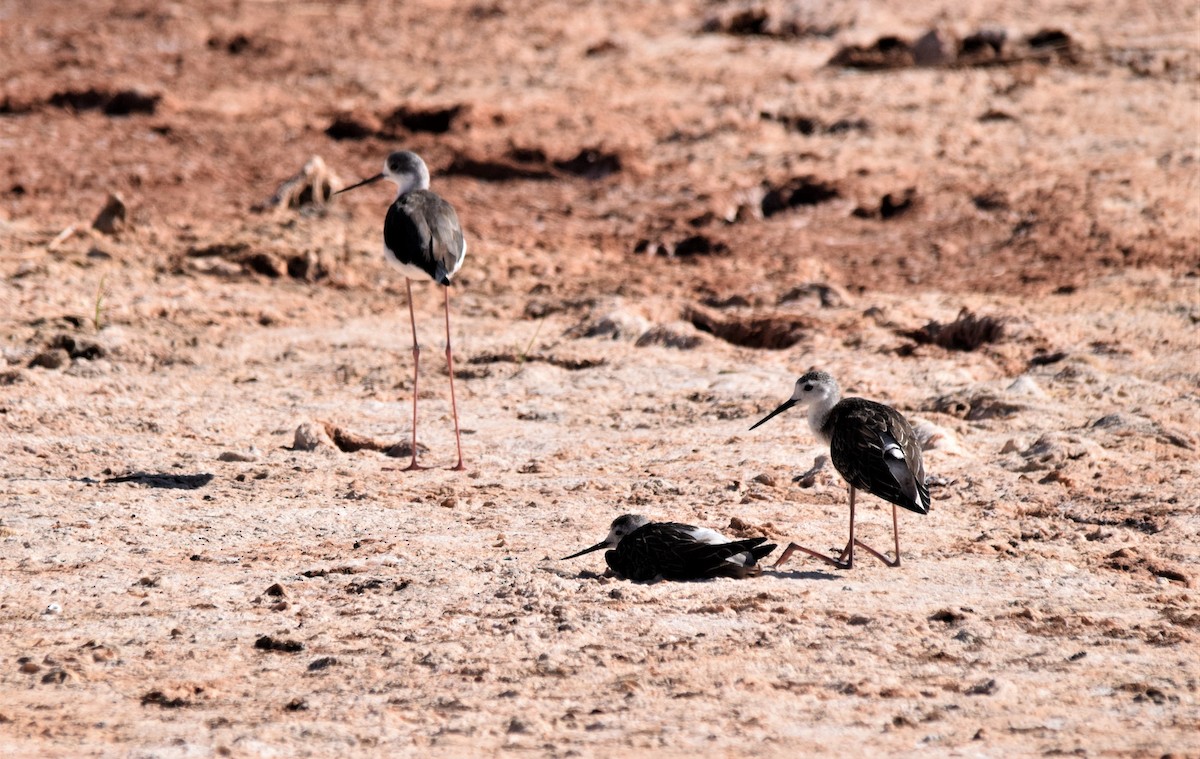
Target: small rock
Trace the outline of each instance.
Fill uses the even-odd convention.
[[[644,334],[651,326],[649,320],[644,317],[625,308],[615,308],[602,316],[579,325],[568,334],[584,338],[605,337],[615,340],[633,340]]]
[[[41,670],[41,666],[35,662],[31,661],[26,661],[20,665],[19,672],[26,674],[35,674]]]
[[[652,327],[637,338],[635,342],[635,347],[643,347],[655,345],[682,350],[690,350],[695,348],[701,343],[701,339],[692,324],[685,322],[677,322],[670,324],[657,325]]]
[[[281,597],[286,595],[285,591],[282,585],[278,583],[275,583],[268,587],[265,592],[266,595],[276,597]]]
[[[56,667],[47,672],[40,681],[44,684],[53,684],[57,685],[65,682],[72,677],[66,670]]]
[[[1064,464],[1069,461],[1081,459],[1089,456],[1094,445],[1073,434],[1056,432],[1049,432],[1044,434],[1028,448],[1019,453],[1027,462],[1021,471],[1030,471],[1047,470]]]
[[[953,56],[946,38],[936,29],[932,29],[916,40],[912,47],[914,63],[919,66],[936,66],[943,65],[950,61]]]
[[[800,301],[809,301],[824,308],[835,308],[848,306],[852,298],[845,289],[835,285],[821,282],[811,282],[791,288],[778,298],[779,305]]]
[[[71,359],[78,359],[95,360],[104,357],[107,353],[106,349],[94,341],[78,338],[73,335],[65,333],[59,333],[47,345],[48,349],[60,348],[66,351]]]
[[[996,693],[999,687],[996,679],[990,679],[976,684],[972,686],[965,691],[967,695],[992,695]]]
[[[529,731],[529,724],[516,717],[511,718],[507,727],[507,733],[525,733]]]
[[[965,615],[947,608],[937,611],[928,618],[931,621],[936,621],[945,623],[949,625],[956,625],[965,619]]]
[[[1042,390],[1035,380],[1027,375],[1021,375],[1006,388],[1006,392],[1016,395],[1030,397],[1042,398],[1046,397],[1046,393]]]
[[[279,640],[275,639],[270,636],[262,636],[256,640],[255,645],[256,649],[267,651],[275,651],[289,653],[296,653],[302,651],[304,648],[303,644],[297,641],[289,640]]]
[[[56,348],[41,352],[32,359],[28,365],[32,368],[43,368],[52,370],[61,368],[70,363],[70,354],[65,350],[60,348]]]
[[[775,486],[776,480],[772,475],[765,473],[754,476],[752,480],[757,483],[770,487]]]
[[[801,474],[793,477],[793,482],[797,483],[800,487],[807,488],[813,487],[816,483],[817,475],[824,471],[830,460],[829,456],[825,454],[820,454],[814,458],[814,462],[812,468]]]
[[[256,462],[259,458],[257,453],[251,452],[224,451],[218,456],[218,460],[224,462]]]
[[[127,209],[122,197],[119,193],[111,193],[108,198],[106,203],[92,223],[92,228],[105,234],[114,234],[125,228],[126,224]]]
[[[170,697],[161,690],[154,690],[142,695],[141,702],[142,706],[152,705],[156,705],[166,709],[182,708],[191,706],[191,702],[181,696]]]
[[[336,658],[332,657],[323,657],[315,660],[310,663],[307,668],[308,671],[317,671],[325,669],[338,663]]]
[[[325,425],[319,423],[305,422],[296,429],[292,449],[299,451],[312,451],[323,446],[334,446]]]

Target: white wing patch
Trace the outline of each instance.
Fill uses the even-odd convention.
[[[912,472],[905,457],[902,449],[898,442],[888,434],[883,434],[883,440],[884,446],[883,455],[889,471],[904,494],[916,504],[922,504],[922,499]]]
[[[731,542],[729,539],[712,529],[701,527],[692,527],[689,532],[690,536],[696,541],[702,543],[717,545]]]
[[[749,551],[745,551],[725,558],[724,561],[731,564],[742,567],[746,567],[753,560],[753,556]]]

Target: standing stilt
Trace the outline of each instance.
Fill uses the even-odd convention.
[[[452,404],[452,411],[454,419],[458,460],[453,469],[457,471],[463,471],[466,467],[464,466],[461,445],[461,435],[457,411],[454,381],[454,372],[449,311],[449,288],[444,288],[445,319],[446,325],[446,352]]]
[[[383,237],[385,257],[405,274],[408,293],[414,357],[412,459],[406,470],[423,469],[417,462],[417,420],[419,347],[416,332],[411,279],[430,280],[448,289],[466,257],[466,244],[456,211],[450,204],[429,189],[430,179],[428,168],[420,157],[410,151],[396,151],[388,155],[381,173],[338,191],[340,193],[385,179],[397,184],[397,194],[384,219]],[[450,335],[448,291],[445,298],[447,339],[446,347],[458,457],[455,470],[464,470],[454,384],[454,374]]]
[[[894,408],[859,398],[842,398],[839,387],[833,377],[824,372],[812,371],[797,380],[792,397],[750,428],[754,428],[795,405],[807,405],[810,430],[823,442],[829,445],[834,467],[849,484],[850,514],[850,532],[848,544],[836,558],[825,556],[793,543],[788,546],[775,566],[779,566],[798,550],[844,569],[852,568],[855,546],[861,547],[890,567],[900,567],[897,505],[923,515],[929,512],[930,500],[919,443],[911,424]],[[892,503],[895,555],[892,559],[856,538],[855,518],[856,493],[859,488]]]

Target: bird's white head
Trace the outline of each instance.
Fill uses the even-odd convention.
[[[810,371],[803,375],[796,381],[791,399],[798,405],[817,406],[833,406],[840,398],[840,388],[833,376],[823,371]]]
[[[585,554],[603,549],[615,549],[625,537],[650,522],[643,515],[626,514],[615,519],[611,524],[609,533],[605,540],[595,545],[564,558],[564,560],[574,558]]]
[[[777,408],[750,428],[754,429],[780,413],[794,406],[807,406],[809,423],[812,430],[820,435],[830,411],[840,399],[840,387],[832,375],[822,371],[810,371],[800,377],[796,382],[791,397]]]
[[[416,153],[409,151],[396,151],[389,154],[385,160],[384,171],[338,191],[338,194],[385,179],[395,183],[398,189],[397,198],[416,190],[427,190],[430,185],[430,175],[426,164]]]
[[[396,151],[389,154],[385,161],[383,176],[397,185],[399,189],[399,196],[415,190],[427,190],[430,185],[430,175],[427,167],[423,160],[416,153],[409,151]]]

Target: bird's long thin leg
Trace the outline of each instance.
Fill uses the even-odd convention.
[[[897,506],[893,503],[893,527],[895,547],[895,561],[891,566],[896,567],[900,567],[900,552],[898,530]]]
[[[794,552],[799,551],[808,555],[826,562],[840,569],[852,569],[853,555],[853,548],[855,543],[854,530],[854,524],[855,492],[853,487],[850,487],[850,536],[847,544],[838,557],[834,558],[795,543],[790,543],[772,567],[776,568],[783,564]]]
[[[456,404],[454,381],[454,372],[451,343],[451,333],[449,311],[449,287],[443,287],[444,295],[446,331],[446,352],[454,421],[456,437],[458,460],[454,470],[459,471],[465,470],[462,454],[461,443],[461,436]]]
[[[839,561],[843,562],[847,570],[853,567],[854,547],[856,542],[855,533],[856,489],[852,486],[849,487],[849,499],[850,503],[849,508],[850,513],[849,538],[847,545],[839,557]]]
[[[411,279],[406,278],[406,283],[413,339],[412,346],[412,351],[414,362],[413,400],[412,439],[412,461],[405,471],[417,470],[422,468],[417,464],[417,407],[420,347],[418,343],[415,322],[415,317],[411,284]]]
[[[886,565],[890,567],[895,568],[900,566],[900,557],[898,533],[898,528],[897,507],[893,503],[893,526],[895,541],[895,560],[889,560],[885,555],[862,542],[856,540],[857,545],[868,551]]]
[[[848,568],[841,560],[831,557],[809,548],[801,546],[795,543],[790,543],[780,557],[771,567],[777,568],[785,562],[794,552],[799,551],[813,557],[821,560],[841,569]]]

